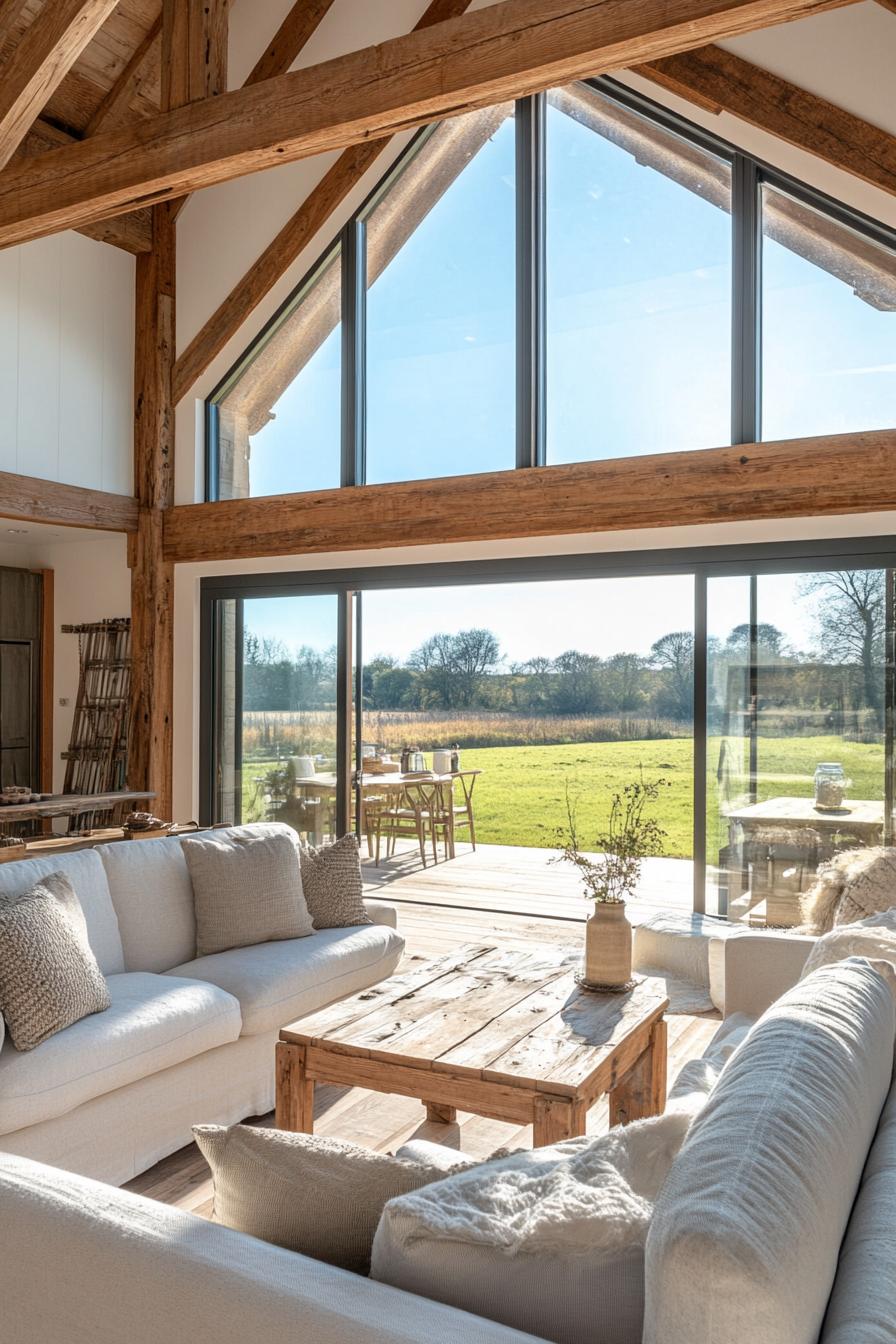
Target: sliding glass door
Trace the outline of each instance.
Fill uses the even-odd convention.
[[[340,613],[345,598],[333,592],[304,595],[225,598],[215,603],[210,613],[217,653],[214,685],[216,726],[213,737],[214,819],[233,823],[272,820],[285,821],[314,844],[335,836],[342,791],[340,761],[345,751],[343,698],[340,685]]]
[[[706,912],[749,925],[788,927],[801,923],[800,897],[813,883],[818,867],[841,851],[890,842],[892,827],[892,760],[893,750],[892,571],[884,568],[848,568],[833,570],[709,577],[707,583],[706,793]]]
[[[398,768],[405,747],[419,767],[438,774],[453,760],[474,777],[476,844],[551,850],[565,822],[568,790],[587,834],[597,835],[611,793],[641,775],[666,780],[658,821],[666,832],[663,857],[649,863],[655,901],[750,925],[788,927],[801,922],[800,898],[822,864],[845,849],[891,843],[894,788],[894,560],[888,541],[837,544],[555,558],[548,560],[252,576],[202,581],[201,817],[205,821],[285,820],[312,843],[357,828],[369,845],[367,795],[389,799],[382,777]],[[472,825],[460,839],[472,844]]]

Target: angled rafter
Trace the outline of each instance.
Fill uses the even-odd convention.
[[[128,119],[132,102],[145,86],[153,83],[159,74],[161,45],[161,14],[151,26],[86,126],[84,134],[85,138],[109,129]]]
[[[174,399],[176,404],[186,394],[254,310],[356,186],[389,142],[388,138],[363,142],[344,151],[181,354],[174,368]],[[415,27],[424,28],[460,15],[469,7],[471,0],[433,0]]]
[[[877,0],[877,3],[881,5],[884,8],[895,14],[896,14],[896,0]]]
[[[712,41],[830,9],[833,0],[641,0],[623,5],[612,0],[507,0],[472,13],[314,66],[153,117],[134,127],[113,131],[10,170],[0,182],[0,246],[83,224],[326,150],[335,149],[588,75],[655,60]]]
[[[4,63],[0,88],[0,169],[8,163],[46,102],[117,4],[119,0],[54,0],[41,9]]]
[[[287,72],[333,4],[335,0],[296,0],[287,14],[274,37],[244,83],[249,85],[261,82]]]
[[[673,93],[717,111],[725,111],[808,152],[880,189],[896,195],[896,138],[852,114],[719,47],[711,46],[682,53],[637,67],[637,71]]]

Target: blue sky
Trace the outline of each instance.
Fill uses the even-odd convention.
[[[730,440],[730,219],[727,213],[649,167],[551,106],[548,110],[548,461],[561,462],[714,446]],[[368,480],[374,482],[510,468],[514,459],[514,122],[509,118],[460,175],[371,288],[368,306]],[[839,280],[769,240],[764,247],[764,437],[783,437],[887,426],[896,421],[896,313],[875,311]],[[252,494],[335,486],[339,478],[340,334],[337,328],[277,403],[274,420],[253,438]]]

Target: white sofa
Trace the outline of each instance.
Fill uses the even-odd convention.
[[[324,930],[305,938],[256,945],[197,959],[192,887],[179,839],[156,838],[0,865],[0,892],[20,893],[49,872],[62,871],[69,877],[85,913],[91,946],[109,985],[112,1007],[70,1026],[29,1053],[18,1053],[7,1038],[0,1051],[0,1149],[119,1185],[191,1141],[191,1126],[198,1122],[229,1123],[271,1110],[274,1102],[274,1045],[280,1028],[293,1018],[389,977],[399,964],[405,943],[396,931],[395,908],[368,901],[372,925]]]
[[[647,1244],[645,1344],[892,1344],[896,1339],[896,1087],[892,1083],[894,1021],[887,981],[864,962],[841,1001],[839,982],[828,981],[828,1019],[812,1028],[812,993],[799,988],[755,1030],[765,1031],[763,1048],[750,1055],[754,1034],[726,1068],[740,1079],[739,1091],[718,1089],[672,1167]],[[267,1344],[431,1344],[533,1344],[533,1337],[451,1307],[327,1266],[156,1203],[33,1162],[0,1154],[0,1336],[5,1344],[158,1344],[242,1344],[257,1337]],[[775,974],[750,960],[743,939],[728,972],[729,989],[759,1014],[796,980],[801,969],[781,956]],[[701,1205],[699,1187],[708,1171],[739,1190],[746,1179],[752,1196]],[[834,1016],[846,1019],[857,1003],[853,1029],[844,1020],[838,1073],[817,1065]],[[816,1144],[802,1118],[813,1111],[837,1121]],[[811,1198],[808,1214],[793,1196],[806,1166],[812,1168],[804,1184]],[[766,1231],[737,1227],[744,1202]],[[745,1016],[723,1022],[719,1035],[731,1037],[749,1021]],[[790,1077],[783,1102],[775,1097],[775,1074]],[[805,1096],[792,1085],[804,1066],[809,1080]],[[749,1061],[755,1056],[762,1086],[753,1087]],[[754,939],[754,955],[764,954],[766,939]]]

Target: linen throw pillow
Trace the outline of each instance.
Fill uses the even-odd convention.
[[[196,924],[197,957],[260,943],[309,936],[314,930],[303,894],[297,839],[291,828],[279,823],[258,823],[181,839],[193,889]]]
[[[333,842],[316,848],[304,844],[300,846],[300,855],[303,891],[316,930],[372,924],[363,900],[363,884],[357,836],[350,833]]]
[[[0,1009],[15,1048],[23,1052],[33,1050],[46,1039],[87,1016],[110,1007],[108,987],[86,938],[86,928],[77,898],[64,877],[56,874],[37,883],[31,890],[15,900],[5,899],[0,905]]]
[[[212,1172],[214,1185],[214,1220],[258,1238],[364,1275],[369,1271],[370,1250],[377,1224],[387,1200],[444,1177],[444,1168],[372,1152],[356,1145],[313,1136],[238,1125],[230,1126],[195,1126],[192,1133]],[[469,1165],[458,1154],[457,1167]]]

